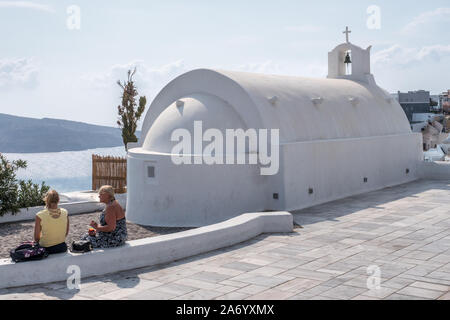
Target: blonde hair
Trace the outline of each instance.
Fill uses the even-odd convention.
[[[110,196],[111,200],[115,200],[115,196],[114,189],[113,187],[109,185],[104,185],[106,186],[102,186],[99,190],[99,194],[102,193],[106,193]]]
[[[54,190],[51,190],[47,192],[44,198],[44,202],[45,202],[47,208],[49,208],[51,204],[58,204],[60,200],[58,192]]]

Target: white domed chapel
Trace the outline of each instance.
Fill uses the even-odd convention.
[[[127,219],[138,224],[156,226],[201,226],[223,221],[244,213],[269,210],[286,211],[301,209],[322,203],[411,181],[417,179],[417,166],[422,156],[422,136],[411,132],[407,118],[398,102],[377,85],[370,69],[370,48],[363,49],[349,42],[347,32],[347,41],[329,53],[329,71],[327,79],[320,79],[203,69],[190,71],[178,77],[165,86],[151,104],[144,120],[141,137],[138,143],[129,145],[127,159]],[[226,135],[230,129],[259,132],[278,132],[278,141],[270,147],[260,144],[248,145],[245,149],[246,156],[264,156],[268,147],[274,160],[270,174],[261,174],[268,163],[234,164],[211,164],[201,160],[203,149],[213,141],[207,132]],[[187,155],[192,161],[174,162],[174,150],[180,151],[172,136],[180,129],[194,137],[202,134],[203,145],[193,142],[191,152]],[[238,158],[234,148],[215,148],[215,157]]]

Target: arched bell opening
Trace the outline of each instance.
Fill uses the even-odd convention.
[[[351,50],[347,50],[345,53],[344,63],[345,65],[345,75],[352,75],[352,54]]]

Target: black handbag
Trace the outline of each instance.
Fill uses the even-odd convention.
[[[79,240],[81,241],[73,241],[71,251],[74,252],[83,252],[83,253],[87,252],[92,251],[93,248],[91,242],[89,241]]]

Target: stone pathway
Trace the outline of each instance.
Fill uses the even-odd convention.
[[[215,299],[262,299],[279,300],[294,299],[450,299],[450,184],[443,181],[418,181],[411,183],[337,201],[294,213],[294,220],[302,227],[289,234],[262,235],[250,241],[231,247],[168,264],[82,280],[81,289],[75,291],[67,289],[66,283],[61,283],[0,290],[0,299]],[[377,282],[375,276],[378,271],[380,275],[380,288],[376,289]]]

